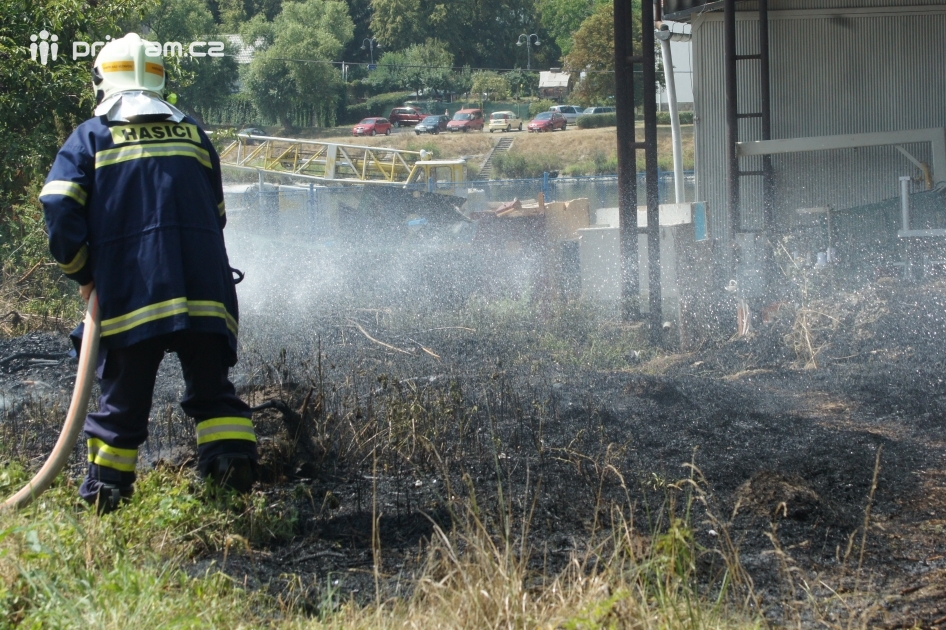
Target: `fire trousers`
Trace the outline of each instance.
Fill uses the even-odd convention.
[[[175,352],[180,360],[186,387],[181,406],[185,413],[197,421],[198,469],[205,475],[216,458],[223,455],[245,454],[256,462],[256,439],[249,406],[238,397],[228,376],[230,352],[227,337],[215,334],[180,331],[146,340],[128,347],[104,350],[100,354],[97,369],[101,387],[98,411],[87,415],[84,427],[88,440],[88,476],[80,488],[80,496],[88,501],[94,501],[103,483],[130,489],[135,480],[138,449],[148,436],[148,423],[158,368],[166,352]]]

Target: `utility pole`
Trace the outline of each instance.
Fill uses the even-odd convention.
[[[640,317],[640,294],[638,236],[636,151],[643,148],[643,143],[637,143],[635,135],[634,97],[634,65],[642,61],[641,56],[635,56],[631,34],[632,16],[632,0],[613,0],[614,15],[615,69],[615,97],[617,136],[618,180],[622,283],[622,320],[633,321]]]

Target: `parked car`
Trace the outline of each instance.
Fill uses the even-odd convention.
[[[453,132],[461,131],[466,132],[472,129],[482,130],[484,127],[484,117],[481,109],[461,109],[455,113],[451,121],[448,121],[447,130]]]
[[[614,107],[606,106],[593,106],[585,108],[582,114],[585,115],[601,114],[606,113],[612,113],[616,111]]]
[[[396,127],[405,126],[412,126],[418,124],[427,115],[414,107],[397,107],[392,109],[388,117],[389,121]]]
[[[416,134],[419,135],[422,133],[437,134],[447,129],[447,125],[450,119],[445,115],[428,115],[420,122],[414,128]]]
[[[491,134],[494,130],[499,130],[505,132],[511,131],[512,127],[517,127],[520,132],[522,129],[522,122],[514,111],[499,111],[491,114],[488,127]]]
[[[561,113],[553,111],[540,112],[532,121],[530,121],[527,128],[529,132],[553,131],[557,128],[563,130],[566,128],[566,119]]]
[[[385,118],[365,118],[356,125],[352,131],[352,136],[374,136],[378,134],[390,135],[392,126],[389,120]]]
[[[258,128],[254,127],[248,127],[242,129],[237,133],[242,134],[254,136],[267,136],[266,132]]]
[[[558,112],[564,116],[568,124],[575,124],[579,115],[583,113],[583,108],[571,105],[557,105],[551,107],[549,111]]]
[[[247,146],[260,144],[264,141],[253,137],[254,136],[267,136],[266,132],[258,128],[252,127],[247,127],[240,130],[236,133],[250,136],[250,138],[245,139],[244,142]]]

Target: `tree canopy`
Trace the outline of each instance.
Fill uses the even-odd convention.
[[[574,33],[579,29],[584,21],[595,12],[596,8],[602,4],[612,4],[607,0],[537,0],[536,7],[540,16],[541,23],[548,31],[560,50],[562,55],[566,55],[571,51]]]
[[[402,51],[391,51],[383,53],[377,65],[377,69],[367,80],[381,92],[385,92],[401,89],[408,89],[418,94],[427,90],[437,93],[451,88],[453,84],[453,57],[442,41],[431,39],[422,44],[415,44]]]
[[[167,90],[178,95],[179,108],[201,121],[200,112],[220,106],[230,95],[238,80],[237,64],[232,56],[218,57],[203,57],[184,56],[165,58],[167,72]],[[204,0],[159,0],[141,24],[152,32],[147,36],[153,40],[165,42],[169,41],[188,42],[203,40],[221,40],[222,36],[211,11]]]
[[[44,177],[59,146],[79,123],[91,117],[94,101],[90,80],[93,60],[91,56],[72,59],[71,41],[103,41],[106,34],[124,32],[123,25],[137,23],[151,6],[139,0],[119,0],[108,3],[91,4],[78,0],[62,0],[44,5],[40,11],[36,5],[15,0],[0,0],[0,86],[0,153],[3,157],[3,167],[0,171],[0,206],[4,211],[11,204],[20,201],[33,178]],[[52,34],[57,37],[58,54],[55,60],[49,56],[45,65],[31,57],[31,36],[38,36],[44,29],[50,42]]]
[[[473,74],[470,91],[476,95],[487,94],[486,99],[491,100],[504,100],[508,98],[511,92],[510,84],[504,76],[492,71],[481,71]]]
[[[614,22],[613,3],[598,4],[593,14],[583,21],[579,29],[574,33],[572,51],[565,57],[565,66],[569,71],[585,75],[579,78],[575,92],[576,100],[585,105],[605,102],[614,95],[615,88],[614,69]],[[635,54],[640,54],[641,29],[640,18],[640,0],[632,0],[633,12],[632,37]],[[642,102],[643,81],[635,81],[634,103]]]
[[[473,67],[512,68],[526,65],[526,51],[515,44],[520,34],[536,33],[544,45],[531,49],[535,62],[540,65],[555,62],[559,57],[559,50],[537,19],[535,0],[467,0],[447,3],[442,0],[371,0],[372,13],[371,31],[386,50],[403,50],[414,44],[435,38],[443,42],[455,59]]]
[[[243,74],[245,87],[252,96],[257,108],[262,114],[278,120],[285,127],[293,127],[294,114],[301,110],[310,112],[315,122],[322,125],[333,124],[342,89],[340,70],[332,64],[352,35],[354,26],[349,16],[346,3],[334,0],[306,0],[283,3],[281,12],[272,22],[259,13],[245,25],[241,32],[245,41],[259,42],[256,55]]]

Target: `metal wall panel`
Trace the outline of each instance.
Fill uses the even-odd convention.
[[[895,8],[942,5],[942,0],[769,0],[769,10],[779,11],[804,9],[825,10],[875,8]],[[688,17],[692,18],[698,16],[701,12],[721,11],[721,3],[717,0],[663,0],[663,13],[672,14],[678,12],[689,12]],[[752,11],[757,10],[757,2],[737,0],[736,5],[737,11]]]
[[[770,13],[772,132],[774,139],[826,135],[946,127],[946,1],[924,9],[919,0],[911,0],[908,6],[888,0],[881,3],[892,10],[877,8],[833,14],[824,12],[774,11]],[[891,146],[870,148],[773,156],[779,219],[798,208],[829,205],[841,209],[874,202],[897,195],[897,177],[914,174],[916,168]],[[713,205],[714,234],[724,234],[728,224],[726,204],[725,116],[722,15],[714,12],[700,17],[693,22],[696,167],[700,196]],[[758,112],[758,61],[739,61],[739,112]],[[742,177],[743,230],[761,229],[761,184],[756,177]],[[752,54],[757,52],[757,13],[737,13],[738,54]],[[740,120],[740,140],[760,139],[758,119]],[[920,160],[930,162],[929,144],[917,144],[904,147]],[[774,4],[796,8],[828,4],[806,0],[785,0]],[[760,158],[741,158],[742,170],[760,169]],[[881,5],[877,0],[832,4]],[[939,173],[936,179],[946,179],[946,173]]]

